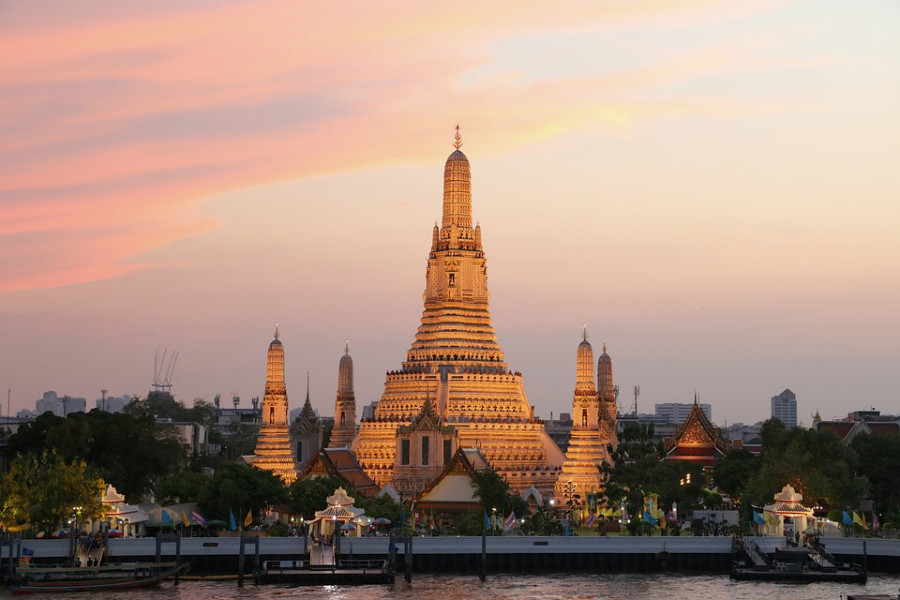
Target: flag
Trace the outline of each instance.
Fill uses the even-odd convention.
[[[171,517],[168,512],[164,509],[162,509],[161,512],[161,523],[164,525],[173,525],[173,522]]]
[[[646,509],[643,513],[643,521],[653,526],[658,526],[658,520],[649,513]]]
[[[238,529],[236,521],[232,510],[230,508],[229,510],[229,527],[230,531],[235,531]]]
[[[505,518],[504,523],[504,529],[512,529],[516,524],[516,516],[514,512],[515,511],[511,511],[509,515]]]
[[[430,516],[429,525],[429,530],[433,531],[435,528],[435,522],[433,516],[433,512]]]
[[[759,524],[765,525],[766,523],[765,519],[763,518],[761,514],[755,511],[751,511],[753,512],[753,522]]]
[[[851,517],[847,511],[843,511],[843,524],[846,525],[852,525],[853,521]]]
[[[244,520],[243,524],[245,528],[249,527],[252,523],[253,519],[252,515],[252,511],[247,510],[249,511],[248,512]]]
[[[873,531],[878,531],[880,528],[880,524],[877,515],[873,509],[872,517],[873,523],[872,527]]]
[[[186,527],[190,527],[192,523],[191,522],[188,517],[186,512],[182,510],[182,524]]]
[[[864,518],[859,517],[861,516],[855,511],[853,511],[852,516],[852,522],[858,525],[865,530],[869,530]]]
[[[592,512],[588,517],[585,522],[585,526],[588,528],[592,528],[594,524],[595,520],[595,516]]]
[[[191,517],[194,523],[194,524],[202,526],[206,524],[206,521],[202,514],[195,510],[191,512]]]

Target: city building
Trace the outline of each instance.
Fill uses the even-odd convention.
[[[798,425],[796,396],[790,389],[786,389],[780,394],[771,398],[771,417],[780,419],[787,427],[795,427]]]
[[[288,399],[284,375],[284,352],[283,345],[279,338],[279,332],[276,324],[273,340],[268,347],[265,393],[262,404],[262,420],[254,456],[250,460],[251,464],[261,469],[269,470],[281,477],[288,486],[297,478],[287,420],[288,414]]]
[[[361,420],[352,448],[364,470],[381,486],[390,485],[405,498],[413,499],[447,466],[458,448],[478,448],[488,462],[519,494],[533,486],[549,497],[565,457],[545,432],[542,421],[535,417],[524,390],[522,374],[509,369],[494,331],[489,308],[486,261],[480,224],[473,227],[469,161],[460,149],[462,144],[457,127],[454,150],[445,162],[442,223],[434,226],[427,266],[424,311],[414,340],[399,370],[387,372],[384,391],[371,419]]]
[[[813,428],[817,430],[829,430],[838,435],[844,443],[848,444],[857,436],[863,434],[888,435],[895,435],[900,434],[900,416],[894,415],[883,415],[878,411],[873,409],[850,412],[845,419],[822,420],[818,411],[813,420]]]
[[[66,417],[67,415],[79,412],[86,412],[86,399],[82,397],[59,396],[55,391],[48,391],[43,393],[42,398],[36,401],[35,406],[34,416],[39,416],[49,411],[56,416],[61,417]]]
[[[664,422],[678,424],[683,423],[687,418],[694,406],[690,403],[660,403],[655,405],[655,415],[666,420]],[[711,405],[707,403],[701,403],[699,406],[709,420],[712,421],[711,409]]]

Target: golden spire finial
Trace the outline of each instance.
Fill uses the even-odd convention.
[[[583,324],[583,341],[586,341],[587,339],[586,324]]]
[[[607,340],[603,339],[602,344],[602,352],[605,353],[607,352],[607,348],[606,341]]]
[[[458,151],[462,145],[462,141],[461,139],[459,123],[457,123],[456,128],[454,139],[454,146]]]
[[[276,322],[275,326],[275,330],[274,335],[275,339],[278,339],[279,337],[279,332],[278,323]]]
[[[349,339],[345,339],[345,355],[349,355]]]

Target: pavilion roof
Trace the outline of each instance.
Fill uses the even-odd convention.
[[[673,436],[666,441],[666,460],[691,460],[685,456],[706,457],[713,461],[724,456],[728,445],[719,437],[715,427],[709,420],[698,404],[698,397],[695,396],[694,404],[683,424],[678,428]]]

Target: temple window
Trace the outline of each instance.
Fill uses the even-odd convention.
[[[303,460],[302,451],[302,441],[298,441],[296,444],[296,459],[297,461],[301,461]]]
[[[429,436],[423,436],[422,439],[422,449],[421,447],[422,465],[426,467],[429,463]]]
[[[450,273],[449,276],[449,287],[455,287],[455,273]]]
[[[450,463],[452,455],[452,441],[448,439],[443,441],[443,464],[446,465]]]
[[[341,411],[340,416],[340,426],[343,427],[345,426],[345,412],[343,411]]]
[[[410,465],[410,442],[407,438],[401,441],[401,465]]]

